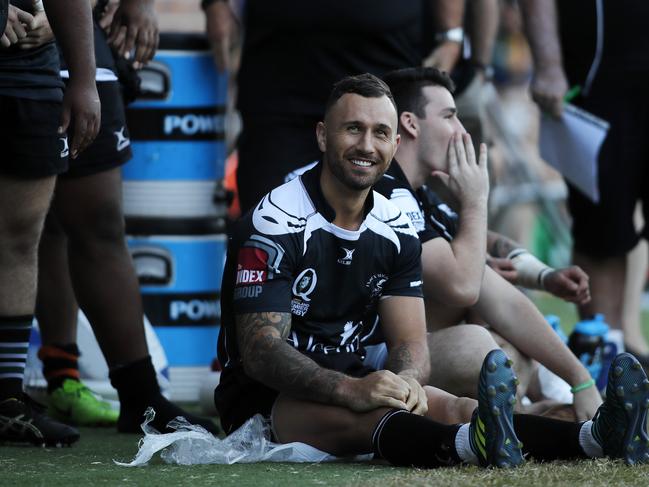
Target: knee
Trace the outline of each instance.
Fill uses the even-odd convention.
[[[125,230],[125,225],[121,207],[117,204],[113,205],[108,205],[85,212],[76,218],[67,218],[64,225],[66,233],[70,240],[71,245],[81,250],[90,250],[97,246],[124,246]]]
[[[6,217],[1,225],[0,232],[0,247],[2,250],[1,254],[20,259],[29,259],[36,256],[37,249],[43,226],[44,214],[37,212],[23,213]]]

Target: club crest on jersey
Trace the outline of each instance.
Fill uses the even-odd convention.
[[[366,286],[370,291],[370,298],[373,299],[378,297],[382,294],[384,283],[388,280],[388,276],[381,273],[372,275],[367,281]]]
[[[344,265],[351,265],[353,257],[353,254],[356,249],[349,249],[342,247],[341,248],[341,249],[345,255],[337,260],[338,263]]]
[[[307,268],[300,273],[294,281],[292,289],[294,296],[301,298],[304,301],[309,302],[310,300],[309,296],[315,289],[317,282],[317,275],[314,269],[310,268]]]

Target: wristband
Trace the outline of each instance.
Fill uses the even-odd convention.
[[[592,378],[588,380],[571,388],[570,391],[574,394],[587,389],[595,385],[595,380]]]
[[[510,252],[507,257],[512,263],[518,274],[517,284],[530,289],[534,289],[545,290],[544,278],[555,269],[546,265],[526,250],[521,247]]]
[[[464,36],[464,31],[462,27],[456,27],[445,31],[437,33],[435,36],[435,40],[439,43],[447,41],[455,42],[462,44]]]
[[[201,8],[202,10],[206,10],[207,6],[208,7],[214,3],[221,1],[223,1],[227,2],[229,0],[201,0],[201,4],[200,2]]]

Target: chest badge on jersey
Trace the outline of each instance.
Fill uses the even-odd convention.
[[[344,254],[345,255],[336,261],[340,264],[349,266],[352,262],[354,251],[357,249],[348,249],[344,247],[339,248],[341,249]]]
[[[292,286],[293,298],[291,302],[291,312],[298,316],[304,316],[308,310],[310,306],[309,302],[311,301],[310,294],[314,291],[317,284],[317,274],[313,268],[307,268],[300,273],[296,278]]]

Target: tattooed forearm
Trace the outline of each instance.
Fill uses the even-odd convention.
[[[488,232],[488,242],[487,251],[491,256],[505,258],[512,251],[521,247],[521,245],[505,236],[494,232]]]
[[[426,383],[430,373],[430,363],[428,355],[427,346],[412,342],[406,342],[396,345],[390,349],[385,368],[395,373],[408,375],[415,378],[422,384]]]
[[[341,399],[336,396],[337,387],[346,377],[341,373],[321,367],[315,362],[290,346],[285,340],[290,330],[292,316],[288,313],[252,313],[236,316],[238,343],[245,371],[251,377],[281,392],[288,393],[295,397],[328,403],[339,403]]]

